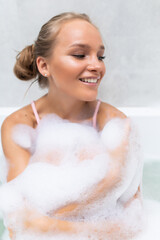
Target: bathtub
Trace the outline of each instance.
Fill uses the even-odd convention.
[[[138,108],[132,107],[128,108],[118,108],[128,116],[132,118],[138,128],[141,141],[142,150],[144,159],[143,184],[143,196],[147,201],[151,201],[151,206],[149,202],[145,202],[150,210],[151,207],[152,211],[151,214],[155,213],[155,216],[160,216],[160,146],[159,148],[160,142],[160,108]],[[0,127],[6,116],[7,116],[19,108],[0,108]],[[0,223],[0,239],[7,240],[8,238],[4,233],[5,233],[3,225],[3,221],[1,218]],[[160,231],[157,226],[157,230],[159,230],[157,237],[158,238],[154,237],[154,240],[160,240]],[[0,154],[2,157],[2,149],[0,143]],[[149,239],[149,232],[146,238],[143,239]],[[3,232],[3,236],[1,236]],[[157,219],[159,218],[154,218]]]

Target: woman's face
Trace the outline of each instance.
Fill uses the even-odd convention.
[[[94,26],[87,22],[83,20],[73,20],[63,25],[58,35],[57,39],[57,43],[49,60],[48,65],[49,79],[49,83],[50,87],[73,97],[80,100],[89,101],[95,100],[97,96],[99,84],[105,73],[105,66],[103,60],[104,52],[104,48],[100,34],[98,30]]]

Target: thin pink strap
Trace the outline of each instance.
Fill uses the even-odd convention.
[[[36,109],[35,103],[34,100],[31,104],[35,117],[37,121],[37,124],[39,124],[40,120],[38,113]]]
[[[97,103],[95,111],[93,117],[93,127],[96,128],[96,123],[97,115],[101,101],[99,100],[98,99],[98,103]]]

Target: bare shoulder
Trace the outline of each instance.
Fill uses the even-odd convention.
[[[105,102],[101,102],[101,114],[106,115],[106,117],[110,119],[113,118],[117,117],[122,118],[126,118],[127,116],[125,114],[115,107]]]
[[[8,143],[11,142],[12,134],[12,129],[13,129],[15,125],[20,124],[24,124],[28,125],[32,127],[34,127],[33,117],[31,111],[30,106],[28,105],[14,112],[7,117],[6,118],[3,122],[1,128],[1,132],[2,146],[4,150],[6,145],[7,147],[8,145]]]
[[[12,126],[16,124],[26,124],[32,127],[34,126],[33,117],[33,113],[32,113],[30,105],[28,105],[14,112],[7,117],[6,118],[3,123],[2,126],[2,128],[7,126],[11,126],[12,124]]]
[[[125,114],[115,107],[105,102],[101,102],[99,112],[97,118],[98,123],[99,127],[100,132],[101,131],[106,123],[112,119],[115,118],[119,118],[124,119],[128,117]]]

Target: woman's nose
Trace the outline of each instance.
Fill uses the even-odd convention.
[[[102,63],[97,57],[93,57],[89,59],[87,69],[90,71],[100,71],[102,67]]]

